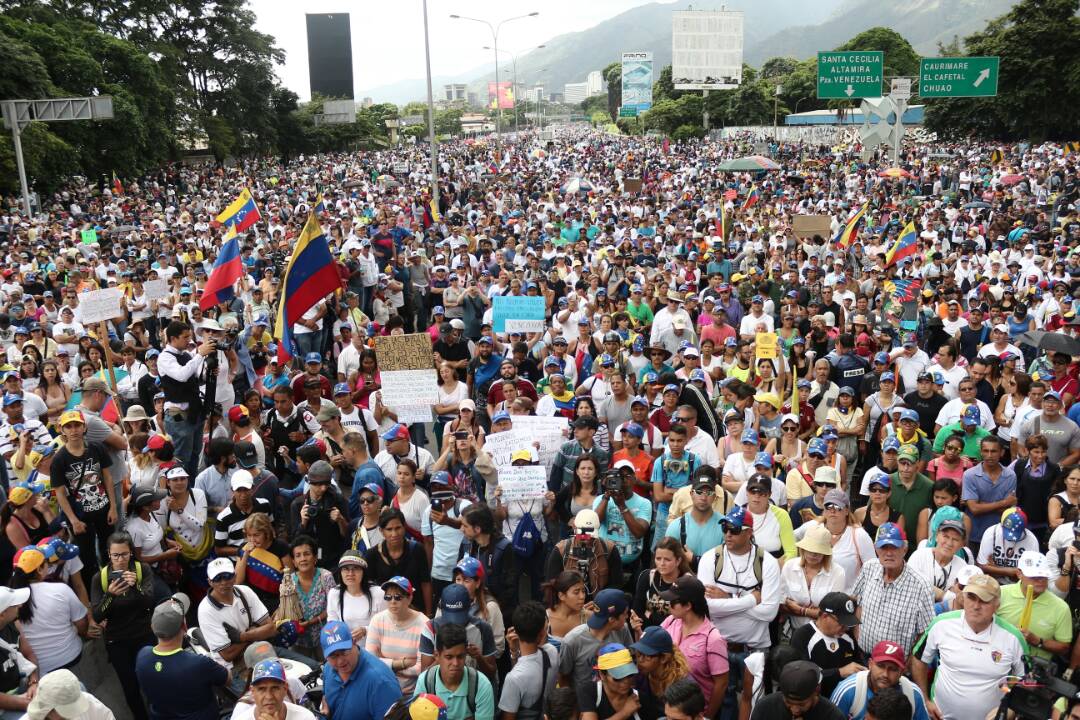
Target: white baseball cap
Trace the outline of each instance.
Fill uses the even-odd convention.
[[[227,557],[218,557],[211,561],[207,567],[207,576],[208,580],[213,581],[219,576],[225,574],[235,574],[235,567],[231,559]]]
[[[1032,578],[1049,578],[1052,574],[1049,562],[1047,560],[1046,556],[1039,552],[1033,551],[1028,551],[1022,554],[1018,562],[1018,567],[1020,571],[1025,577]]]

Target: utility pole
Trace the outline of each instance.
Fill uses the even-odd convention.
[[[428,124],[432,205],[437,213],[439,205],[438,164],[437,149],[434,122],[434,115],[435,111],[433,97],[428,21],[427,0],[423,0],[425,51],[428,114]]]

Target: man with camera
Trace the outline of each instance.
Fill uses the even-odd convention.
[[[328,568],[334,568],[338,559],[345,548],[348,534],[348,517],[347,504],[341,493],[331,487],[331,478],[334,473],[332,466],[326,461],[320,460],[311,464],[306,477],[307,491],[293,500],[290,510],[290,536],[294,537],[300,534],[309,535],[318,541],[319,551],[318,566]]]
[[[207,411],[211,404],[209,398],[212,383],[214,391],[212,403],[226,409],[235,405],[235,395],[233,380],[239,370],[239,361],[235,348],[237,344],[237,333],[233,331],[228,332],[214,319],[204,319],[200,325],[204,341],[213,343],[218,353],[207,357],[206,364],[207,373],[204,379],[203,396]]]
[[[649,500],[633,492],[632,487],[634,472],[632,463],[623,459],[602,476],[603,495],[594,500],[594,508],[600,520],[599,538],[612,542],[619,551],[625,577],[635,579],[637,567],[652,518],[652,505]]]
[[[173,320],[166,328],[166,345],[158,359],[162,390],[165,394],[164,417],[164,429],[171,438],[175,449],[175,456],[193,478],[197,474],[198,466],[197,459],[200,446],[201,434],[202,401],[200,391],[200,377],[207,364],[207,357],[212,355],[219,361],[217,344],[209,338],[196,348],[194,354],[188,351],[193,346],[191,325]]]

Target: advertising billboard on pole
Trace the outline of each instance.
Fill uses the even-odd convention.
[[[672,13],[673,19],[672,50],[672,76],[675,89],[696,90],[716,90],[737,88],[742,80],[743,40],[744,17],[742,11],[677,11]]]
[[[653,64],[652,52],[623,52],[622,57],[621,78],[622,98],[621,106],[623,109],[632,108],[636,114],[647,110],[652,106]]]

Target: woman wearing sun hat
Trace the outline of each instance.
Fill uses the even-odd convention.
[[[38,686],[36,695],[28,705],[26,717],[30,720],[46,720],[46,718],[59,718],[63,720],[114,720],[114,713],[93,695],[82,690],[79,680],[70,670],[60,669],[43,676]]]
[[[796,544],[798,557],[785,563],[781,570],[781,580],[786,596],[784,607],[792,625],[796,628],[808,623],[819,615],[819,605],[822,598],[830,592],[844,591],[846,575],[844,568],[832,563],[831,532],[820,524],[814,524]]]

